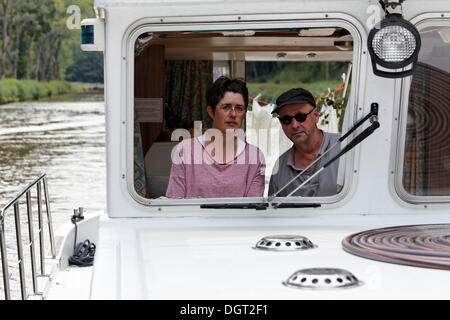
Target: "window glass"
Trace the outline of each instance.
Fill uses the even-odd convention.
[[[243,135],[238,137],[245,145],[236,144],[235,162],[239,159],[240,150],[249,144],[261,151],[265,169],[263,192],[260,196],[268,196],[270,178],[278,169],[275,164],[280,156],[291,148],[293,143],[286,136],[276,115],[271,113],[276,99],[284,92],[292,88],[304,88],[312,93],[320,114],[317,126],[324,131],[338,134],[342,132],[342,124],[351,85],[351,62],[353,54],[353,43],[350,33],[342,28],[301,28],[303,29],[229,31],[146,33],[139,36],[135,45],[134,78],[134,185],[137,194],[148,199],[165,198],[175,157],[179,152],[176,148],[182,140],[196,138],[207,147],[201,137],[216,125],[208,112],[207,91],[220,76],[243,79],[248,89],[247,103],[241,127]],[[234,177],[229,177],[231,189],[224,188],[219,197],[234,197],[235,181],[242,177],[237,170]],[[225,112],[240,113],[239,105],[217,105],[217,109]],[[213,179],[205,178],[204,188],[208,190],[208,183],[214,183]],[[253,179],[249,179],[244,183],[251,184]],[[255,161],[261,161],[258,153]],[[216,183],[228,183],[222,179]],[[344,181],[338,181],[341,187]]]
[[[450,196],[450,133],[449,129],[450,117],[450,27],[430,27],[421,31],[422,44],[416,69],[413,76],[409,94],[408,107],[403,176],[402,181],[404,189],[410,194],[416,196]]]
[[[268,196],[269,182],[272,174],[281,168],[275,167],[276,162],[280,155],[292,147],[293,143],[284,134],[278,119],[271,114],[274,106],[274,100],[284,92],[292,88],[304,88],[311,92],[315,99],[320,112],[320,117],[318,125],[319,129],[331,133],[342,133],[342,123],[348,98],[349,87],[345,90],[346,77],[351,65],[348,61],[301,61],[255,62],[251,61],[246,63],[246,78],[251,101],[247,115],[246,130],[247,141],[259,147],[265,155],[266,166],[265,187],[264,196]]]

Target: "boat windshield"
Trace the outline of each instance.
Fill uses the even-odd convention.
[[[335,145],[342,132],[346,130],[346,110],[350,95],[353,52],[353,39],[349,31],[342,27],[302,28],[295,29],[165,32],[145,32],[138,37],[135,44],[134,71],[134,185],[137,195],[147,199],[167,199],[174,202],[178,198],[229,198],[268,197],[278,191],[294,176],[311,164],[300,177],[276,196],[285,197],[335,153],[339,152],[339,144]],[[297,192],[303,197],[334,197],[343,189],[345,177],[345,156],[333,165],[325,175],[316,177]],[[301,139],[309,142],[308,146],[315,146],[309,157],[297,158],[293,141],[298,144]],[[288,102],[296,104],[292,109],[290,104],[274,113],[277,98],[294,88],[298,89],[286,94]],[[223,77],[243,80],[247,91],[242,91],[242,82],[237,81],[212,88],[214,84],[225,81]],[[323,159],[318,159],[324,152],[329,152]]]

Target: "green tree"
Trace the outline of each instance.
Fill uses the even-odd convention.
[[[100,52],[82,52],[78,44],[72,49],[73,57],[73,64],[68,67],[66,71],[66,80],[71,81],[83,82],[90,83],[103,83],[103,54]]]
[[[103,52],[86,52],[82,51],[80,46],[81,42],[81,33],[80,29],[70,30],[70,38],[66,43],[71,55],[71,63],[67,67],[65,73],[65,80],[71,81],[93,83],[103,83]],[[76,1],[68,0],[63,0],[68,8],[72,3],[80,7],[81,19],[90,18],[95,16],[93,9],[93,0],[80,0]]]
[[[67,8],[72,5],[79,6],[81,13],[80,19],[94,17],[93,6],[93,0],[0,0],[1,37],[0,56],[0,79],[7,77],[22,79],[31,79],[45,81],[63,79],[67,77],[74,81],[83,81],[86,72],[88,72],[87,78],[92,78],[92,74],[100,74],[103,82],[103,65],[100,53],[95,54],[81,52],[80,47],[80,28],[71,30],[65,25],[68,18]],[[84,68],[82,73],[75,70],[80,66]],[[93,81],[97,82],[100,78],[96,77]],[[92,55],[96,56],[92,62]]]
[[[0,61],[0,73],[1,71],[0,77],[3,81],[6,75],[6,61],[8,49],[9,41],[8,33],[7,33],[11,7],[13,3],[11,0],[1,0],[0,5],[1,3],[1,7],[2,31],[2,51]]]

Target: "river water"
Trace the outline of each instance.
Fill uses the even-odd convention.
[[[105,128],[103,94],[86,94],[61,97],[57,101],[53,100],[13,103],[0,106],[0,208],[43,172],[47,177],[53,225],[55,231],[63,224],[70,221],[74,208],[84,207],[86,212],[104,211],[106,204]],[[13,256],[15,248],[15,233],[13,211],[11,207],[7,212],[5,219],[6,234],[8,245],[8,261],[11,271],[11,287],[17,297],[18,291],[17,258]],[[22,228],[22,236],[27,239],[27,226]],[[21,210],[22,222],[26,219],[26,213]],[[0,299],[3,298],[2,280],[0,286]],[[29,279],[30,272],[26,272]]]

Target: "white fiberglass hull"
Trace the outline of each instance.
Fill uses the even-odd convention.
[[[415,215],[406,216],[362,215],[337,216],[311,215],[282,221],[274,218],[238,219],[194,218],[176,219],[117,219],[101,218],[99,224],[99,237],[92,281],[91,299],[449,299],[450,275],[449,271],[406,266],[370,260],[347,253],[342,248],[341,241],[348,235],[368,229],[400,225],[438,223],[447,223],[449,219],[442,215]],[[348,270],[364,283],[360,286],[344,289],[300,289],[287,287],[281,283],[297,270],[312,267],[338,268]],[[277,252],[253,249],[254,245],[263,237],[271,235],[300,235],[308,237],[318,248],[293,252]]]

